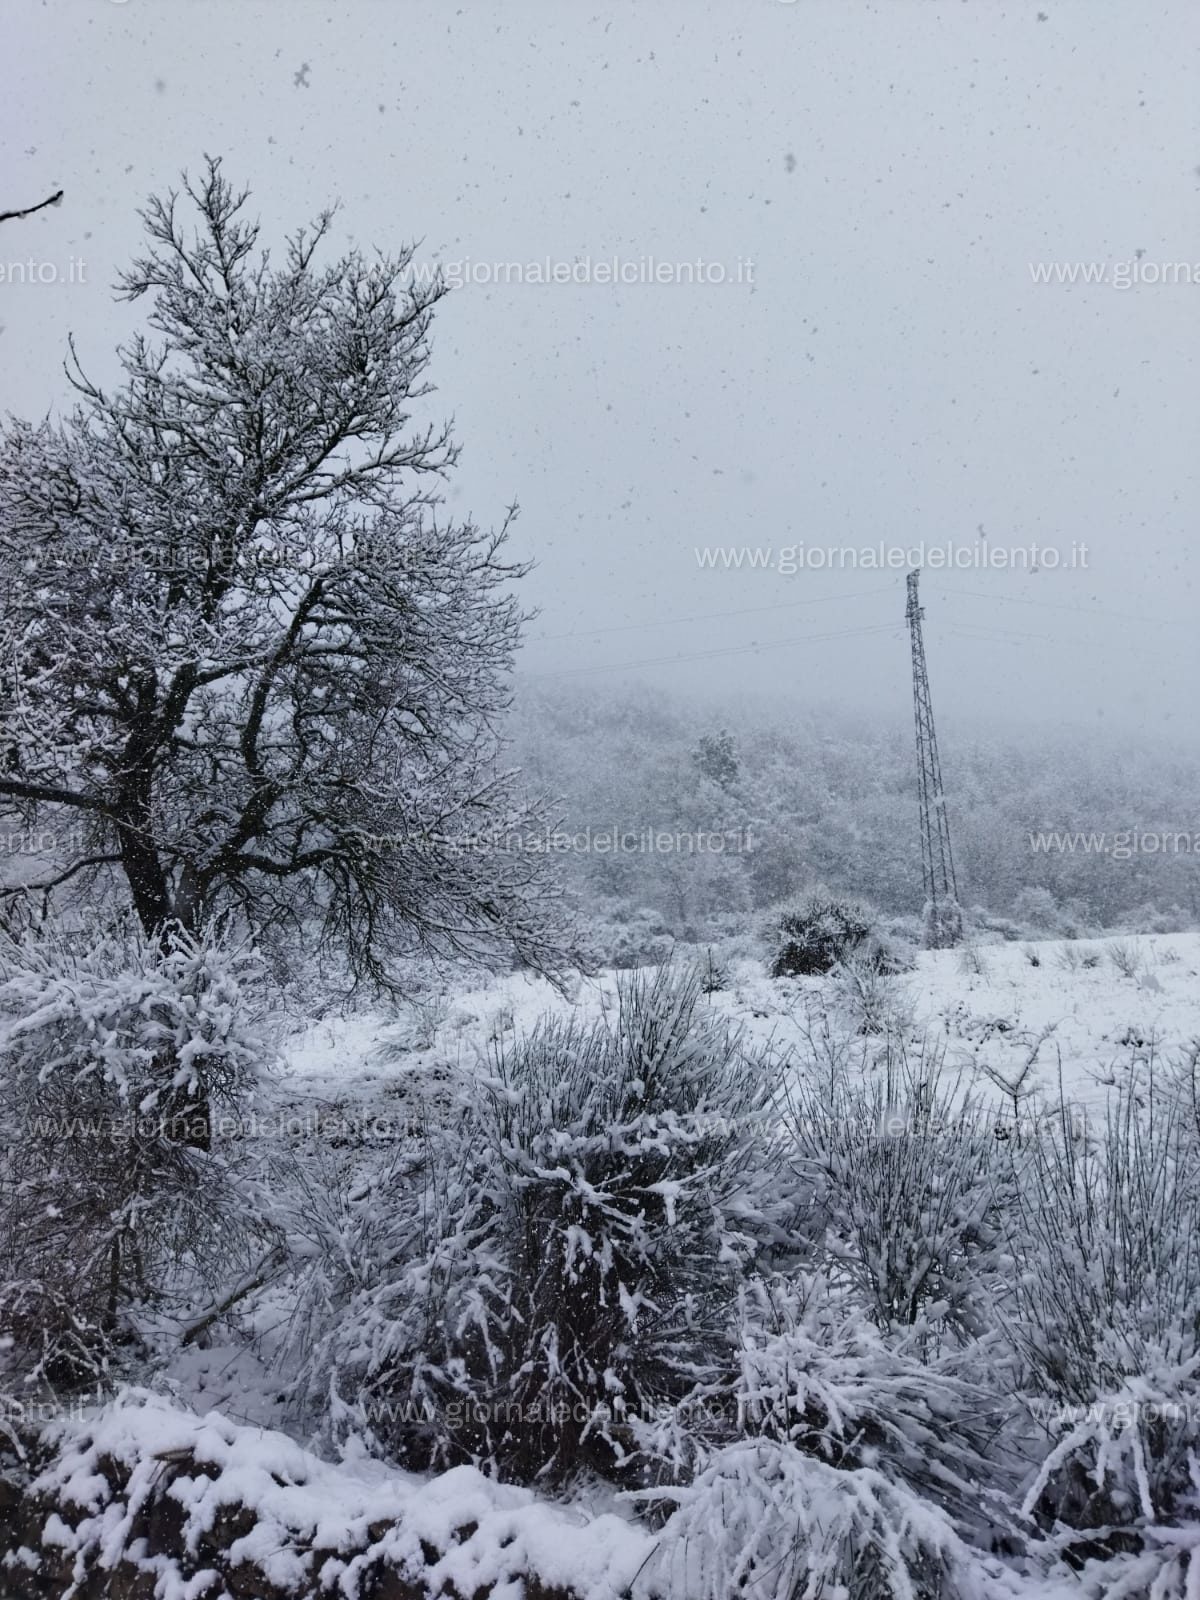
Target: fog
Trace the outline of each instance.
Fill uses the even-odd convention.
[[[639,679],[677,691],[736,690],[905,711],[909,696],[903,569],[925,541],[926,639],[937,706],[949,718],[1051,722],[1196,738],[1196,309],[1200,292],[1200,135],[1196,81],[1200,15],[1192,5],[826,3],[735,0],[641,4],[354,4],[8,0],[4,13],[5,207],[27,206],[61,185],[62,203],[3,229],[0,405],[27,416],[63,405],[68,335],[91,375],[114,374],[113,345],[140,322],[144,308],[114,305],[109,286],[139,246],[138,207],[209,153],[222,156],[275,240],[336,201],[338,242],[388,249],[417,240],[416,262],[459,284],[438,309],[428,417],[453,414],[464,454],[446,490],[452,512],[492,524],[519,501],[514,552],[535,564],[522,593],[537,610],[520,662],[529,678]],[[933,546],[963,564],[939,570]]]

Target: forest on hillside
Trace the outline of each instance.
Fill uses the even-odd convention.
[[[631,940],[705,940],[744,926],[748,917],[822,886],[861,897],[892,917],[919,917],[922,901],[913,731],[908,720],[751,696],[671,696],[647,687],[522,684],[508,730],[527,787],[546,796],[563,820],[555,852],[587,912],[617,930],[601,954],[611,959]],[[1171,932],[1200,922],[1200,757],[1181,747],[1047,728],[1015,732],[946,725],[942,742],[945,784],[961,897],[982,930],[1075,937],[1103,929]]]

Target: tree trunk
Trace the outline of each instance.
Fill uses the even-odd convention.
[[[118,825],[121,861],[135,910],[146,936],[157,939],[164,952],[170,948],[175,929],[195,933],[199,917],[199,904],[195,895],[180,896],[186,903],[176,907],[169,879],[149,836],[149,796],[140,783],[136,791],[125,796],[124,816]],[[181,1091],[173,1091],[164,1103],[164,1132],[171,1141],[206,1151],[211,1148],[211,1107],[206,1093],[188,1097]],[[161,1062],[164,1075],[173,1074],[177,1062],[168,1059]]]

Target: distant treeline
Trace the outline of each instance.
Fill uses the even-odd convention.
[[[676,936],[705,936],[733,918],[778,903],[819,884],[859,894],[892,915],[919,913],[922,901],[913,741],[908,719],[740,699],[674,699],[646,688],[545,687],[523,684],[509,729],[528,786],[561,799],[562,830],[575,841],[557,851],[577,891],[598,907],[652,910]],[[963,902],[1055,934],[1109,927],[1161,928],[1200,924],[1200,752],[1179,754],[1164,745],[1044,729],[1015,734],[948,724],[941,737],[947,801]]]

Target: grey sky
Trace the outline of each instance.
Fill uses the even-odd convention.
[[[902,571],[702,572],[694,547],[972,543],[981,524],[992,546],[1087,544],[1086,571],[926,573],[927,645],[939,708],[1133,726],[1194,741],[1198,729],[1197,368],[1200,298],[1200,8],[1186,3],[974,0],[643,0],[639,3],[241,0],[7,0],[0,21],[6,161],[0,210],[66,187],[62,206],[0,228],[0,262],[85,263],[85,282],[0,283],[0,407],[34,415],[64,397],[59,361],[71,330],[89,370],[111,372],[111,348],[143,310],[112,306],[108,285],[138,244],[135,207],[207,152],[223,155],[274,235],[340,199],[342,237],[389,248],[419,237],[422,260],[487,264],[612,260],[753,267],[753,283],[468,284],[442,305],[435,337],[433,408],[455,413],[464,455],[450,504],[487,522],[520,499],[516,552],[539,563],[526,588],[540,616],[525,654],[524,670],[549,674],[893,624],[882,633],[637,669],[655,683],[774,687],[808,697],[908,703]],[[1170,266],[1176,283],[1035,284],[1029,263]],[[669,619],[802,602],[795,607],[679,624]]]

